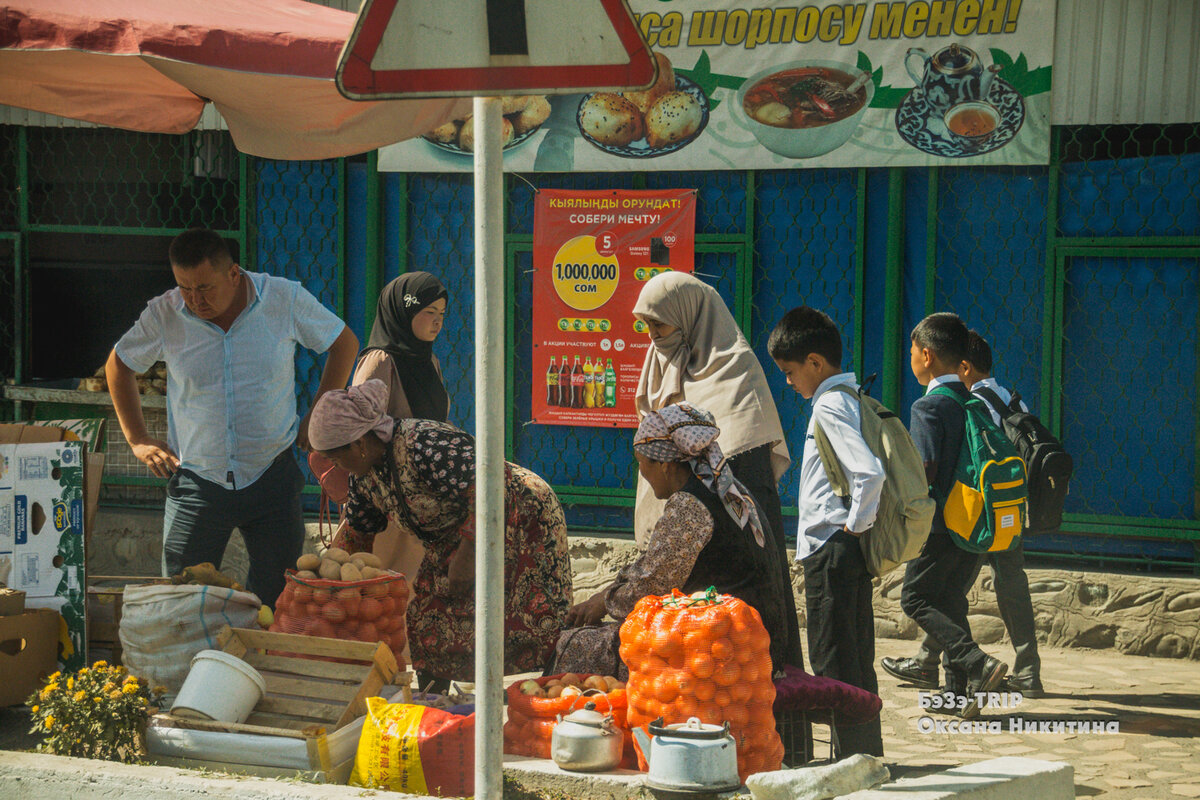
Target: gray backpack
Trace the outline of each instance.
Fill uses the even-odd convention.
[[[863,392],[843,384],[830,387],[854,396],[860,402],[863,438],[869,449],[881,461],[885,475],[875,524],[859,538],[868,569],[874,576],[881,577],[919,554],[930,532],[936,505],[930,494],[923,462],[910,435],[898,417],[878,401]],[[818,422],[814,427],[816,447],[834,493],[849,506],[851,489],[830,440]]]

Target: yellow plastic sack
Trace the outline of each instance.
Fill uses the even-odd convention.
[[[381,697],[367,699],[367,711],[349,784],[367,788],[378,788],[415,794],[459,797],[473,795],[474,715],[462,716],[418,705],[390,704]]]

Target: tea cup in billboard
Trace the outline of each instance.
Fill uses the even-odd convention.
[[[965,145],[980,144],[992,134],[1001,123],[1000,112],[991,104],[980,101],[967,101],[953,106],[944,113],[943,122],[952,135]]]
[[[972,50],[957,43],[953,43],[930,55],[922,48],[916,47],[907,49],[904,61],[905,68],[916,85],[921,88],[927,103],[935,114],[943,114],[952,106],[969,101],[983,100],[994,76],[996,69],[985,69],[978,55]],[[921,62],[920,70],[914,68],[913,57],[919,58]]]

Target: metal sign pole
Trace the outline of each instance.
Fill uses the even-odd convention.
[[[502,735],[504,619],[504,404],[500,400],[504,383],[504,330],[503,283],[503,182],[500,98],[474,98],[475,153],[474,158],[475,241],[476,489],[476,544],[475,681],[476,707],[474,787],[477,800],[502,800]]]

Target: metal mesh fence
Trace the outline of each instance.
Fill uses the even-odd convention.
[[[845,369],[883,373],[874,395],[890,394],[903,418],[920,390],[907,368],[908,331],[926,312],[953,309],[993,343],[997,376],[1063,435],[1078,464],[1062,540],[1047,538],[1045,547],[1122,563],[1121,559],[1194,560],[1197,523],[1197,322],[1200,317],[1200,125],[1057,128],[1050,167],[528,175],[537,188],[618,189],[694,188],[697,192],[697,275],[718,288],[764,366],[796,463],[808,421],[808,404],[789,389],[764,350],[769,332],[785,311],[802,303],[827,310],[843,332]],[[18,278],[64,247],[86,250],[92,235],[164,240],[191,224],[215,227],[235,242],[246,267],[296,279],[345,319],[365,343],[379,288],[402,271],[426,269],[441,277],[451,293],[446,325],[435,347],[451,397],[451,422],[474,430],[473,193],[470,175],[377,175],[369,159],[282,163],[237,156],[226,134],[210,132],[168,137],[105,130],[2,127],[0,131],[0,300],[10,305]],[[509,321],[509,385],[489,388],[489,402],[507,403],[509,456],[543,475],[568,498],[574,528],[627,528],[635,476],[628,431],[530,425],[531,249],[534,187],[512,175],[507,180],[507,247]],[[307,411],[324,359],[302,350],[297,357],[298,408]],[[0,315],[0,377],[11,379],[18,354],[15,315]],[[779,487],[786,506],[794,505],[799,471],[793,465]]]

